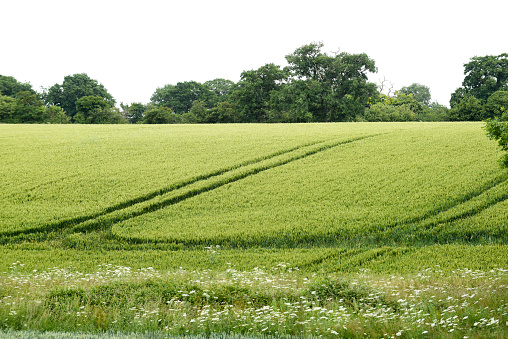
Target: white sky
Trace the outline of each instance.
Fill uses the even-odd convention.
[[[343,1],[259,0],[255,1],[229,0],[141,0],[135,1],[100,0],[38,0],[4,1],[0,4],[0,74],[15,77],[18,81],[31,83],[35,90],[63,82],[64,76],[79,73],[86,73],[103,84],[119,103],[148,102],[157,87],[191,80],[202,82],[216,78],[224,78],[237,82],[242,71],[256,69],[267,63],[285,65],[285,56],[301,46],[316,41],[324,42],[323,52],[367,53],[375,61],[379,72],[370,76],[372,83],[384,78],[394,83],[394,89],[420,82],[430,88],[433,100],[448,105],[451,93],[462,84],[463,66],[473,56],[496,55],[508,52],[508,39],[506,33],[506,15],[508,11],[508,0],[450,0],[406,1],[385,0]]]

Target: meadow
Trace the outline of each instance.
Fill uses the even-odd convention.
[[[508,230],[508,172],[497,165],[500,154],[495,142],[487,139],[481,123],[469,123],[348,123],[326,124],[141,125],[0,125],[0,258],[0,336],[15,337],[21,333],[101,333],[106,336],[148,333],[158,338],[179,335],[321,336],[334,337],[508,337]]]

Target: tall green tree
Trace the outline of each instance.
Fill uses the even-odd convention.
[[[370,98],[377,94],[376,84],[368,82],[368,72],[376,72],[375,62],[365,54],[349,54],[344,52],[333,55],[329,55],[321,51],[323,43],[312,43],[298,48],[293,53],[286,56],[290,72],[290,78],[287,86],[295,86],[295,90],[290,91],[292,97],[300,102],[307,101],[305,104],[312,115],[314,121],[345,121],[354,120],[358,114],[362,114]],[[290,115],[301,116],[301,112],[295,112]]]
[[[120,106],[122,108],[125,119],[129,122],[135,124],[142,121],[143,117],[144,117],[144,113],[147,109],[147,107],[141,103],[133,103],[130,105],[121,103]]]
[[[16,101],[13,108],[13,122],[22,123],[40,123],[44,122],[46,113],[44,105],[42,101],[36,95],[29,91],[24,91],[16,93]]]
[[[414,97],[412,93],[406,94],[403,93],[399,91],[396,91],[392,101],[391,101],[390,105],[397,106],[404,106],[402,105],[409,107],[415,114],[419,114],[423,113],[424,108],[422,104],[417,100]]]
[[[310,122],[314,120],[313,112],[315,112],[314,108],[319,106],[319,103],[316,103],[316,99],[319,98],[320,90],[319,86],[312,86],[312,80],[303,80],[295,79],[291,83],[284,85],[280,90],[271,92],[269,120],[271,122],[290,122],[295,123],[306,122]]]
[[[53,105],[52,105],[46,108],[46,116],[44,121],[45,123],[56,124],[66,124],[70,123],[70,117],[66,115],[64,111],[61,107]]]
[[[484,119],[484,113],[483,106],[480,100],[473,96],[467,96],[461,101],[450,109],[448,114],[451,121],[479,121]]]
[[[495,118],[493,117],[501,116],[504,110],[508,109],[508,91],[497,91],[491,95],[488,99],[486,103],[483,108],[485,113],[485,118]]]
[[[413,98],[417,101],[422,105],[427,106],[429,106],[431,102],[431,95],[429,87],[416,83],[414,83],[409,86],[402,87],[399,91],[401,93],[407,95],[411,94]]]
[[[467,96],[473,96],[480,100],[481,104],[485,104],[490,96],[495,92],[501,90],[508,91],[508,53],[504,53],[497,56],[490,55],[481,57],[472,57],[469,63],[464,64],[464,79],[461,88],[457,89],[450,100],[451,107],[455,106],[461,99]]]
[[[180,123],[181,115],[177,116],[172,109],[167,107],[161,106],[162,107],[157,107],[150,109],[146,111],[143,119],[143,123],[150,124],[163,124]]]
[[[16,99],[9,96],[1,95],[0,93],[0,122],[7,123],[9,123],[14,122],[13,117],[14,111],[14,107],[16,100]]]
[[[236,106],[234,103],[226,102],[219,102],[216,107],[213,108],[208,111],[208,120],[205,122],[212,123],[238,123],[243,122],[243,118],[236,108]]]
[[[120,114],[117,110],[110,106],[110,104],[104,98],[97,96],[86,96],[79,98],[76,102],[76,107],[77,113],[73,116],[76,123],[97,124],[102,124],[121,123],[122,121]]]
[[[191,108],[189,112],[192,115],[196,118],[196,122],[201,123],[211,122],[208,119],[208,110],[206,106],[204,101],[201,101],[197,100],[195,101],[194,101]]]
[[[214,93],[215,97],[216,103],[228,101],[230,96],[235,89],[236,85],[233,81],[220,78],[207,81],[204,84],[208,89]]]
[[[151,102],[157,106],[160,106],[170,108],[177,114],[181,114],[188,113],[190,110],[194,101],[203,101],[208,109],[209,108],[213,107],[216,101],[215,97],[216,97],[215,93],[206,86],[198,82],[192,81],[185,82],[180,82],[175,85],[166,85],[163,87],[157,89],[151,97]]]
[[[241,79],[239,83],[239,88],[231,95],[236,104],[236,108],[247,122],[263,122],[267,119],[270,109],[270,100],[271,92],[278,90],[282,87],[283,82],[287,80],[288,75],[287,71],[280,68],[280,66],[271,63],[263,66],[256,70],[245,71],[241,73]]]
[[[31,84],[27,83],[21,83],[17,81],[14,77],[8,76],[0,75],[0,95],[8,96],[14,98],[17,93],[26,91],[31,93],[36,95],[36,93],[32,88]]]
[[[92,79],[85,73],[81,73],[68,76],[65,77],[62,85],[56,84],[45,90],[43,94],[43,98],[46,104],[60,106],[70,117],[74,117],[77,112],[76,104],[77,100],[85,96],[93,96],[102,98],[107,103],[109,107],[113,107],[116,101],[111,94],[109,94],[105,87],[96,80]]]

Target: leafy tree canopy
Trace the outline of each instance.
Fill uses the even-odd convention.
[[[144,117],[144,113],[147,109],[147,106],[146,106],[141,103],[133,103],[130,105],[121,103],[120,106],[122,108],[125,119],[129,122],[135,124],[142,121],[143,117]]]
[[[239,112],[243,115],[245,120],[251,122],[263,122],[268,115],[270,108],[269,104],[271,92],[282,88],[282,83],[286,80],[288,75],[286,70],[281,69],[280,66],[270,63],[263,66],[256,70],[245,71],[241,73],[241,79],[238,85],[239,88],[232,94],[232,98],[236,101],[236,106]]]
[[[42,101],[36,95],[29,91],[23,91],[16,94],[16,101],[13,108],[13,116],[14,122],[21,123],[39,123],[44,122],[45,116],[45,108]]]
[[[450,109],[449,114],[449,119],[452,121],[478,121],[484,119],[484,115],[483,106],[480,100],[473,96],[467,96],[461,101]]]
[[[501,116],[505,109],[508,109],[508,91],[497,91],[488,98],[487,102],[484,106],[485,118],[493,118],[499,116]]]
[[[305,120],[309,119],[299,108],[289,103],[298,101],[305,106],[312,115],[312,121],[347,121],[354,120],[357,114],[362,114],[370,97],[375,96],[377,92],[375,84],[368,82],[367,72],[376,72],[375,62],[365,54],[349,54],[344,52],[331,55],[321,52],[322,43],[312,43],[296,49],[293,53],[286,56],[290,72],[288,86],[296,85],[295,90],[287,92],[279,102],[283,104],[277,108],[280,112],[285,111],[290,115]]]
[[[400,93],[408,95],[411,94],[415,100],[419,102],[420,104],[425,106],[429,106],[431,102],[431,95],[429,87],[416,83],[414,83],[409,86],[405,87],[402,87],[399,91]]]
[[[17,81],[14,77],[8,76],[0,75],[0,95],[8,96],[14,98],[16,94],[20,92],[27,91],[33,94],[37,94],[32,88],[31,84],[27,83],[21,83]]]
[[[9,123],[13,122],[14,106],[16,99],[9,96],[5,96],[0,94],[0,122]]]
[[[116,102],[111,94],[109,94],[105,87],[96,80],[92,79],[85,73],[81,73],[68,76],[65,77],[62,85],[56,84],[44,91],[43,96],[44,100],[47,105],[56,105],[62,107],[67,114],[72,117],[77,113],[76,104],[77,100],[85,96],[93,96],[102,98],[107,103],[109,107],[113,107]]]
[[[62,108],[58,106],[52,105],[46,108],[46,117],[45,121],[46,123],[57,124],[65,124],[70,123],[70,117],[67,116]]]
[[[214,93],[216,98],[217,102],[223,102],[228,100],[230,95],[235,89],[235,82],[221,78],[217,78],[217,79],[206,81],[204,84],[208,89]]]
[[[146,111],[143,120],[144,123],[149,124],[166,124],[175,123],[179,122],[173,110],[167,107],[162,106],[158,107]]]
[[[74,116],[74,120],[79,123],[96,124],[121,123],[120,115],[118,111],[112,107],[110,107],[110,103],[103,98],[98,96],[83,96],[76,101],[76,108],[77,112]]]
[[[177,114],[183,114],[189,112],[194,101],[201,101],[205,102],[206,107],[212,107],[216,101],[216,94],[206,86],[198,82],[192,81],[188,81],[186,82],[180,82],[175,85],[166,85],[161,88],[157,88],[151,98],[151,102],[155,105],[170,108]]]
[[[473,96],[480,100],[482,104],[486,103],[489,97],[495,92],[501,90],[508,90],[508,53],[504,53],[497,56],[490,55],[481,57],[472,57],[469,63],[464,64],[464,72],[465,76],[462,84],[462,88],[457,89],[450,101],[451,107],[455,106],[459,101],[467,96]]]

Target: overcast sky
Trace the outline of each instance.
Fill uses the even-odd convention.
[[[376,84],[385,77],[396,89],[416,82],[430,87],[433,101],[448,105],[451,93],[460,86],[464,76],[463,67],[473,56],[496,55],[508,52],[507,24],[508,0],[458,1],[454,0],[400,1],[366,0],[362,1],[284,0],[231,1],[221,0],[141,0],[135,1],[99,0],[2,1],[0,8],[0,74],[15,77],[18,81],[31,83],[35,90],[63,82],[64,76],[79,73],[85,73],[102,83],[118,102],[148,102],[157,87],[189,80],[203,82],[217,78],[224,78],[237,82],[242,71],[256,69],[267,63],[286,66],[284,57],[303,45],[319,40],[324,43],[323,52],[365,53],[375,60],[379,72],[368,77]]]

